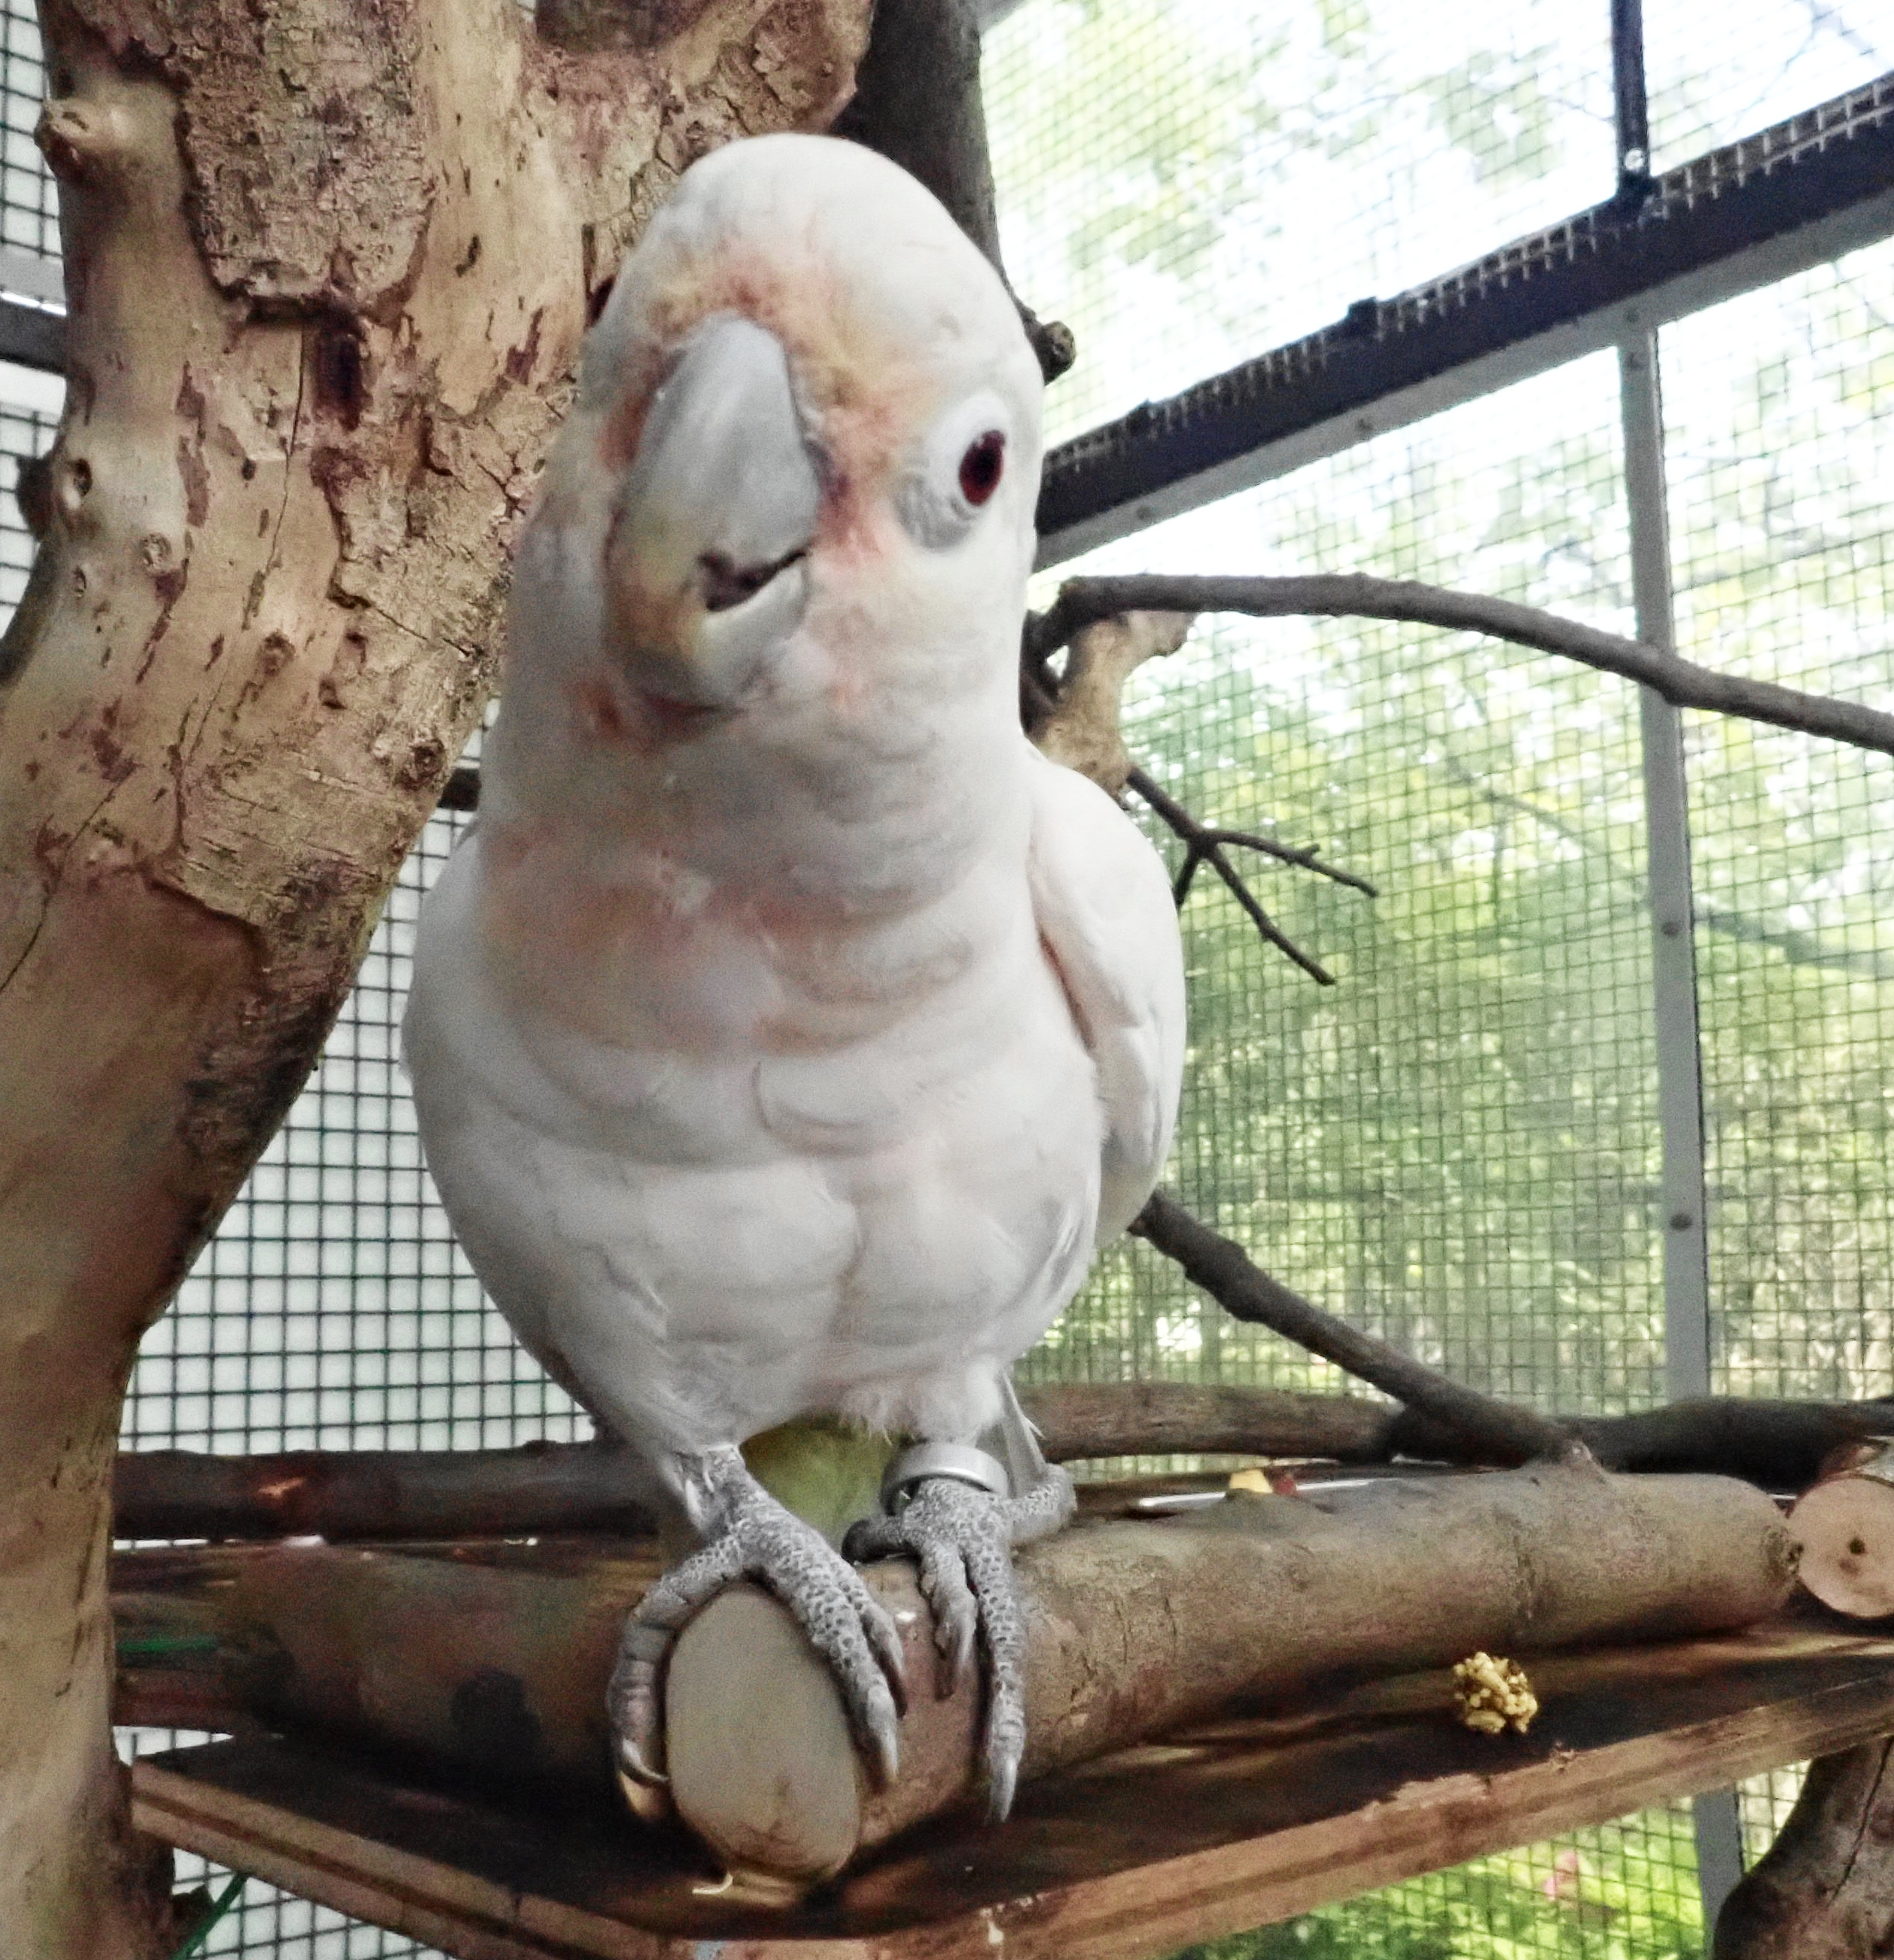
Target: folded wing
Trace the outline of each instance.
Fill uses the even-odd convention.
[[[1130,819],[1096,784],[1035,753],[1034,804],[1030,877],[1038,929],[1096,1065],[1106,1125],[1098,1241],[1101,1244],[1128,1225],[1154,1186],[1171,1144],[1177,1112],[1186,1035],[1183,963],[1176,911],[1162,861]]]

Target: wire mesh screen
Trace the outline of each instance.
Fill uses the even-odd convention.
[[[1063,318],[1078,334],[1081,364],[1048,397],[1049,432],[1057,440],[1335,320],[1355,300],[1393,293],[1609,194],[1615,181],[1606,8],[1542,0],[1477,0],[1450,8],[1403,6],[1396,0],[1323,0],[1288,9],[1253,0],[1030,0],[988,34],[983,71],[1005,253],[1017,286],[1042,317]]]
[[[56,254],[59,250],[56,192],[33,136],[46,90],[43,50],[34,9],[27,0],[7,0],[0,17],[0,141],[5,156],[0,162],[0,243],[30,253]]]
[[[1662,1389],[1655,1114],[1637,701],[1622,682],[1488,643],[1363,622],[1224,622],[1201,628],[1183,654],[1144,669],[1128,739],[1167,790],[1202,818],[1306,846],[1377,886],[1376,898],[1262,858],[1248,867],[1266,909],[1335,982],[1321,987],[1266,944],[1229,894],[1204,878],[1186,903],[1193,1048],[1173,1176],[1185,1197],[1296,1287],[1482,1386],[1551,1407],[1616,1408]],[[1244,498],[1117,545],[1082,568],[1278,571],[1346,568],[1495,591],[1622,628],[1629,597],[1612,361],[1603,356],[1353,450]],[[1194,1374],[1339,1386],[1340,1378],[1272,1335],[1231,1325],[1141,1246],[1120,1253],[1033,1361],[1058,1373]]]
[[[1688,1811],[1663,1809],[1580,1831],[1552,1844],[1485,1859],[1256,1933],[1213,1942],[1174,1957],[1176,1960],[1695,1960],[1703,1948],[1704,1931]]]
[[[1144,765],[1199,817],[1306,846],[1377,886],[1374,899],[1282,864],[1255,867],[1256,892],[1278,925],[1335,978],[1323,988],[1265,943],[1230,898],[1207,882],[1186,905],[1193,1045],[1173,1179],[1182,1197],[1292,1286],[1468,1380],[1545,1408],[1609,1411],[1663,1399],[1661,1223],[1638,698],[1623,682],[1462,637],[1366,622],[1224,622],[1200,628],[1183,653],[1143,670],[1127,740]],[[1072,570],[1364,571],[1495,592],[1627,631],[1631,603],[1615,360],[1603,355],[1463,408],[1100,552]],[[1662,1811],[1421,1882],[1207,1951],[1222,1960],[1322,1952],[1458,1954],[1510,1939],[1552,1952],[1695,1952],[1702,1927],[1688,1811]],[[1110,1254],[1098,1279],[1027,1364],[1035,1373],[1343,1386],[1330,1371],[1272,1336],[1230,1323],[1141,1245]]]
[[[1712,1274],[1721,1382],[1737,1392],[1852,1396],[1888,1392],[1894,1355],[1894,1172],[1887,1144],[1894,1101],[1894,928],[1889,924],[1894,760],[1775,730],[1695,718],[1690,732],[1700,986],[1708,1131]],[[1679,325],[1664,336],[1680,649],[1743,674],[1881,703],[1894,683],[1887,621],[1894,590],[1894,444],[1886,422],[1894,389],[1894,250],[1883,245]]]
[[[437,813],[400,875],[353,992],[314,1076],[167,1315],[145,1339],[127,1407],[128,1446],[253,1452],[300,1448],[479,1448],[546,1436],[564,1440],[590,1433],[586,1420],[524,1352],[489,1303],[454,1239],[422,1160],[397,1047],[418,905],[466,819]]]
[[[1644,0],[1644,36],[1654,167],[1660,172],[1872,80],[1894,68],[1894,42],[1885,7],[1829,0],[1733,0],[1711,12],[1700,0]]]
[[[1894,928],[1888,922],[1893,877],[1894,761],[1778,731],[1692,718],[1690,739],[1699,984],[1708,1149],[1710,1248],[1718,1388],[1762,1395],[1864,1396],[1894,1389]],[[1664,336],[1680,651],[1746,674],[1880,704],[1894,686],[1887,622],[1894,593],[1894,457],[1886,423],[1894,390],[1894,248],[1882,245],[1679,324]],[[1767,1842],[1794,1794],[1795,1779],[1778,1774],[1744,1790],[1751,1841]]]

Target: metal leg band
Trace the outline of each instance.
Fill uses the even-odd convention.
[[[983,1489],[1002,1499],[1011,1496],[1011,1483],[1005,1465],[995,1457],[972,1446],[945,1442],[922,1442],[901,1451],[890,1463],[881,1484],[881,1499],[884,1510],[897,1515],[912,1497],[915,1485],[928,1478],[945,1478]]]

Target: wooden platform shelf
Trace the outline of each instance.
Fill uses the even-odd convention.
[[[1138,1960],[1848,1746],[1894,1729],[1894,1639],[1787,1622],[1712,1640],[1539,1659],[1530,1669],[1542,1708],[1530,1736],[1479,1736],[1453,1722],[1444,1673],[1365,1685],[1307,1711],[1246,1713],[1027,1787],[1007,1827],[941,1822],[886,1847],[826,1893],[788,1910],[736,1904],[686,1847],[612,1817],[496,1800],[285,1739],[234,1739],[143,1759],[133,1773],[138,1823],[163,1840],[470,1960]]]

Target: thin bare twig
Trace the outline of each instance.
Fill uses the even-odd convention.
[[[1186,857],[1173,885],[1173,900],[1181,909],[1199,865],[1207,863],[1224,882],[1266,941],[1278,949],[1320,985],[1334,985],[1335,977],[1277,928],[1224,852],[1225,844],[1240,844],[1297,862],[1307,863],[1308,854],[1296,854],[1246,833],[1228,832],[1205,826],[1158,786],[1144,770],[1134,768],[1126,781],[1186,845]],[[1360,880],[1329,871],[1326,866],[1310,866],[1358,886]]]
[[[1259,834],[1205,826],[1167,794],[1143,768],[1133,769],[1127,782],[1188,845],[1200,837],[1208,844],[1240,845],[1315,873],[1372,897],[1378,896],[1377,887],[1358,876],[1331,865],[1319,856],[1319,847],[1294,848]]]
[[[1306,1300],[1256,1266],[1241,1246],[1214,1231],[1161,1190],[1153,1195],[1129,1230],[1179,1264],[1189,1278],[1237,1319],[1265,1325],[1388,1395],[1475,1449],[1482,1460],[1505,1465],[1589,1454],[1560,1423],[1459,1384]]]
[[[1570,659],[1650,686],[1673,704],[1737,717],[1894,755],[1894,715],[1856,703],[1712,670],[1663,649],[1504,599],[1358,574],[1323,574],[1301,577],[1195,577],[1159,575],[1086,578],[1068,581],[1047,612],[1029,619],[1025,637],[1029,663],[1036,663],[1090,622],[1131,609],[1238,612],[1262,618],[1312,616],[1370,617],[1470,631]]]

